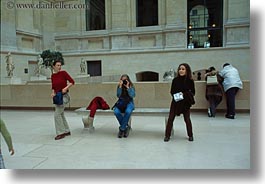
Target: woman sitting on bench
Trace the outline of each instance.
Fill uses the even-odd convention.
[[[117,97],[119,98],[115,105],[114,106],[114,113],[120,125],[119,129],[118,138],[127,137],[128,137],[130,129],[130,126],[128,126],[128,122],[130,118],[131,114],[134,109],[134,103],[133,99],[135,96],[135,89],[132,82],[127,74],[125,74],[121,76],[119,83],[117,87]]]

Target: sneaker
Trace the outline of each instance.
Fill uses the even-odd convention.
[[[130,126],[128,126],[125,131],[123,137],[126,138],[129,136],[130,130],[131,129]]]
[[[124,135],[124,131],[123,131],[119,129],[118,138],[122,138]]]
[[[55,140],[59,140],[65,137],[65,135],[63,134],[59,134],[61,135],[57,135],[55,138]]]

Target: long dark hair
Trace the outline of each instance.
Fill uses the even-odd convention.
[[[130,78],[127,74],[123,74],[122,76],[121,74],[120,80],[124,77],[126,77],[129,82],[129,87],[134,87],[134,86]],[[122,96],[127,95],[128,95],[128,91],[127,90],[124,86],[123,84],[122,86],[122,95],[121,93]]]
[[[131,88],[132,87],[134,86],[130,78],[127,74],[123,74],[122,76],[121,74],[120,80],[124,77],[126,77],[129,82]]]
[[[186,74],[185,78],[187,79],[191,79],[192,80],[193,79],[192,76],[191,66],[190,68],[189,64],[185,63],[183,63],[179,65],[177,71],[177,77],[180,77],[179,72],[180,66],[182,66],[183,65],[186,69]]]
[[[212,66],[210,67],[206,70],[206,73],[213,72],[211,71],[216,71],[215,67]]]

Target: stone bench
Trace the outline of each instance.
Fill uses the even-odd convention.
[[[167,123],[167,121],[169,113],[170,108],[135,108],[135,109],[132,113],[131,117],[128,123],[128,124],[131,128],[131,122],[132,116],[164,116],[165,118],[165,126]],[[80,115],[82,115],[82,120],[85,128],[85,123],[88,122],[88,118],[90,113],[90,110],[87,110],[86,107],[82,107],[77,109],[76,108],[75,112]],[[96,112],[95,116],[100,115],[114,115],[114,114],[113,110],[106,110],[98,109]],[[88,128],[90,133],[94,132],[95,129],[93,125]],[[172,130],[172,136],[174,133],[172,128]]]

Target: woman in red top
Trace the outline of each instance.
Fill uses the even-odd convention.
[[[56,105],[55,103],[55,111],[54,118],[56,131],[57,137],[56,135],[55,140],[58,140],[70,135],[71,135],[70,130],[68,124],[64,115],[64,109],[66,104],[69,103],[70,99],[68,92],[70,87],[75,83],[71,76],[65,71],[61,71],[61,69],[62,63],[59,61],[55,61],[53,64],[53,74],[51,75],[52,87],[52,92],[51,97],[53,98],[56,94],[58,92],[62,92],[63,96],[63,104],[61,105]]]

